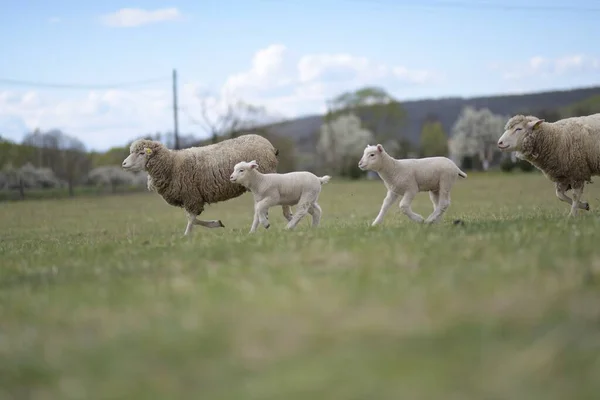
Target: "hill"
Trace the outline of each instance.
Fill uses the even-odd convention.
[[[471,106],[478,108],[486,107],[495,113],[508,116],[514,114],[524,112],[534,113],[544,110],[572,110],[578,106],[586,106],[590,103],[597,103],[600,96],[600,86],[587,88],[509,95],[486,96],[466,98],[460,97],[454,97],[435,99],[427,99],[401,102],[407,114],[406,124],[403,128],[391,127],[391,129],[398,129],[398,136],[406,139],[415,145],[419,145],[421,125],[428,115],[434,115],[441,123],[447,134],[451,137],[451,129],[464,106]],[[264,127],[268,132],[293,139],[296,145],[296,151],[300,153],[313,153],[316,141],[316,133],[323,121],[323,115],[312,115],[278,123]]]

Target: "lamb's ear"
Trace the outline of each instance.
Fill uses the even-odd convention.
[[[532,130],[539,128],[540,124],[543,122],[545,122],[545,119],[537,119],[537,120],[529,122],[528,121],[527,127]]]
[[[377,150],[381,153],[383,152],[383,148],[381,144],[377,144]]]
[[[250,164],[250,168],[253,169],[254,169],[258,168],[258,164],[257,164],[256,160],[251,160],[249,164]]]

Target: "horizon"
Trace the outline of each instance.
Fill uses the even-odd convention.
[[[535,1],[517,4],[427,1],[416,4],[393,2],[389,0],[346,0],[277,2],[272,0],[208,2],[200,5],[187,0],[165,4],[154,0],[146,2],[146,9],[130,8],[131,4],[110,0],[102,4],[81,4],[71,0],[52,3],[36,1],[26,7],[16,3],[8,5],[0,18],[0,34],[6,38],[1,53],[7,61],[0,66],[0,136],[19,142],[26,133],[38,128],[44,131],[58,129],[82,140],[89,150],[103,151],[143,135],[173,132],[171,70],[178,70],[179,133],[183,135],[191,134],[201,139],[207,136],[196,122],[201,119],[200,97],[208,96],[222,105],[236,98],[266,108],[270,115],[287,120],[323,115],[326,99],[365,86],[380,86],[401,103],[452,98],[466,99],[586,89],[600,86],[600,52],[592,39],[600,34],[600,25],[594,22],[600,14],[600,5],[589,0],[565,3]],[[552,23],[560,23],[561,29],[547,30]]]

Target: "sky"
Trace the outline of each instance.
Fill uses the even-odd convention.
[[[211,121],[221,114],[224,106],[239,100],[264,107],[270,115],[288,118],[324,112],[326,100],[342,92],[370,85],[380,86],[399,100],[528,92],[600,85],[600,0],[504,0],[417,0],[204,0],[140,1],[106,0],[99,2],[38,0],[2,1],[0,10],[0,136],[18,141],[31,129],[59,129],[82,140],[88,148],[102,151],[148,133],[173,131],[172,71],[176,68],[178,77],[179,129],[182,134],[207,135],[201,123],[204,103]]]

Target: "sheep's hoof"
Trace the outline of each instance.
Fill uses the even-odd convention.
[[[462,220],[458,219],[457,219],[453,221],[453,224],[456,225],[464,225],[464,222]]]
[[[590,210],[589,203],[585,202],[584,204],[583,202],[584,208],[587,212],[588,211]]]
[[[218,222],[220,227],[224,228],[225,227],[221,220],[216,221]]]
[[[270,224],[266,224],[268,225],[265,225],[265,229],[269,229],[270,228]]]

